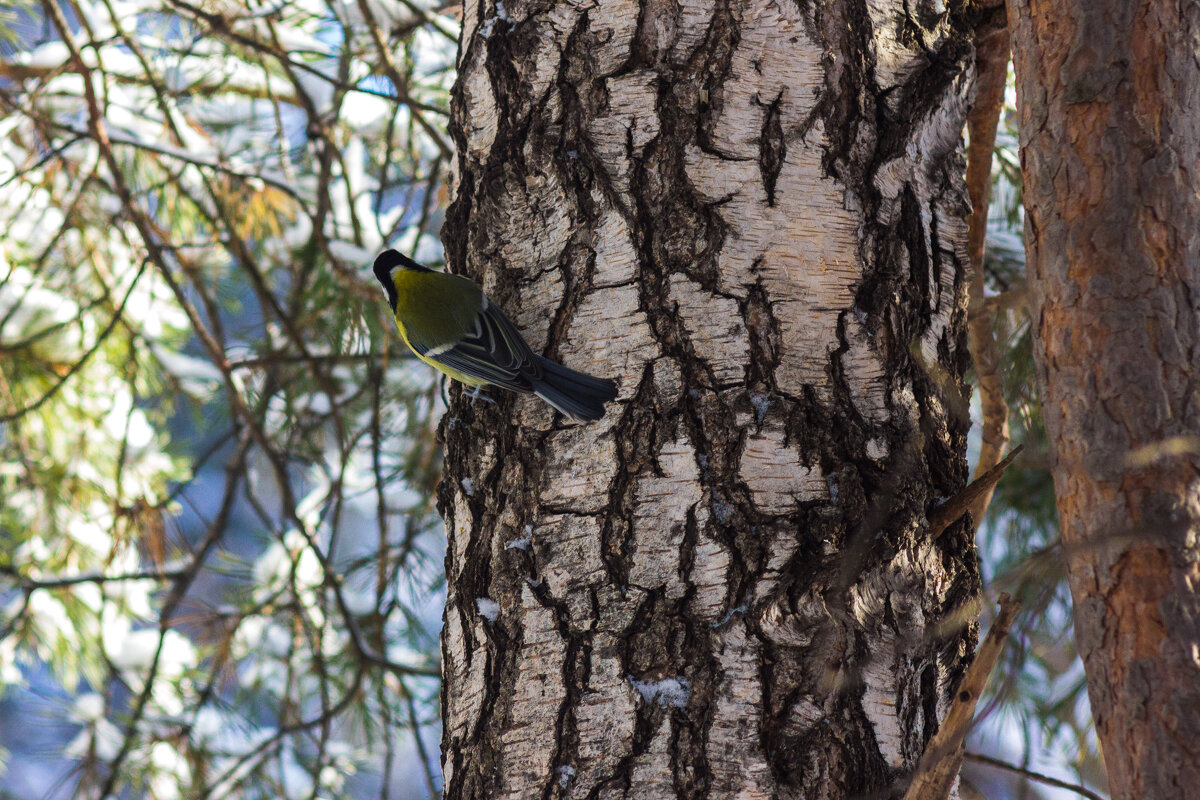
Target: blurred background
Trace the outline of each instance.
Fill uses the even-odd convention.
[[[446,132],[460,9],[428,0],[283,0],[276,2],[49,0],[0,5],[0,798],[435,798],[440,793],[438,677],[444,538],[433,504],[441,452],[435,429],[446,406],[432,371],[409,359],[368,266],[380,249],[393,246],[436,268],[441,262],[440,227],[452,177],[452,142]],[[1072,630],[1026,319],[1019,175],[1012,113],[1005,111],[996,150],[985,276],[1015,440],[1027,451],[1001,482],[978,537],[990,611],[1002,591],[1025,604],[970,741],[963,797],[1064,799],[1081,793],[1024,778],[1019,769],[1097,788],[1103,779]]]

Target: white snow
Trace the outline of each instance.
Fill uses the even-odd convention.
[[[498,617],[500,609],[499,604],[490,598],[484,597],[476,598],[476,605],[478,613],[486,619],[490,623],[494,623]]]
[[[359,247],[352,243],[338,239],[329,241],[329,251],[337,259],[349,265],[365,265],[372,263],[376,254],[364,248]]]
[[[657,681],[639,681],[630,674],[629,679],[631,684],[642,696],[646,702],[654,702],[661,706],[666,707],[682,708],[686,706],[690,692],[690,682],[681,676],[672,678],[667,678]]]
[[[111,761],[120,750],[123,740],[122,732],[111,722],[103,719],[97,721],[95,725],[84,727],[64,749],[64,754],[69,757],[81,759],[93,757],[101,761]]]
[[[105,700],[101,694],[90,692],[82,695],[75,700],[72,712],[72,717],[81,722],[93,724],[104,717]]]

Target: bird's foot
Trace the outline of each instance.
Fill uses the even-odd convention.
[[[482,400],[488,403],[494,404],[495,400],[481,393],[482,387],[476,385],[470,394],[471,402],[473,406],[476,400]]]

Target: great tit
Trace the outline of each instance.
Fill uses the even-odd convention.
[[[384,289],[402,338],[418,358],[459,382],[475,387],[495,385],[520,393],[534,393],[561,412],[579,422],[595,421],[604,415],[604,404],[616,397],[617,387],[613,380],[597,378],[568,368],[535,354],[505,313],[467,278],[428,269],[395,250],[386,250],[375,259],[373,271]]]

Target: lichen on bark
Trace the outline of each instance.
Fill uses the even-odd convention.
[[[960,138],[973,58],[961,5],[602,0],[598,2],[467,3],[453,111],[458,158],[455,197],[445,228],[450,268],[478,279],[545,355],[620,382],[620,396],[598,424],[573,426],[533,399],[502,396],[474,405],[456,391],[442,430],[448,453],[439,498],[448,533],[443,759],[447,797],[847,797],[900,787],[932,734],[974,640],[971,606],[979,587],[973,546],[960,526],[933,542],[925,512],[965,483],[965,204]],[[478,613],[481,596],[500,604],[494,622]]]

